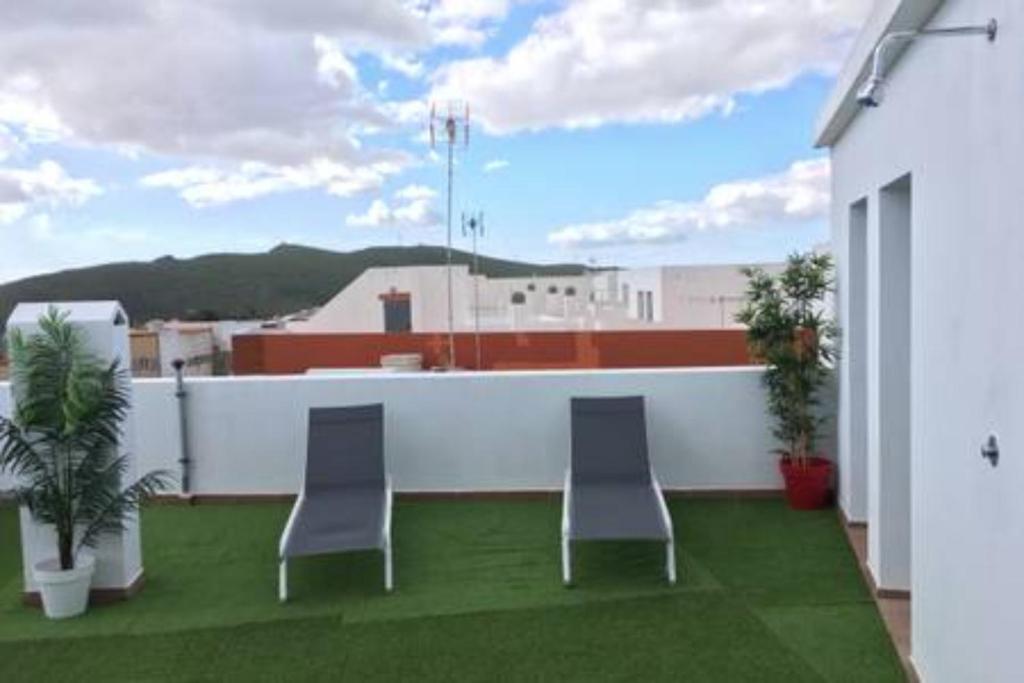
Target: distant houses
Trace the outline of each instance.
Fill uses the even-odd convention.
[[[733,316],[742,304],[746,282],[737,265],[667,266],[636,269],[594,271],[580,275],[495,278],[472,274],[468,266],[458,265],[452,268],[452,325],[454,332],[504,332],[654,329],[738,329]],[[414,266],[393,268],[369,268],[306,319],[287,324],[288,331],[312,333],[357,333],[444,332],[448,330],[448,269],[443,266]],[[767,270],[777,270],[781,264],[763,264]]]

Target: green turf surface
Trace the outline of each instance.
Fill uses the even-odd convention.
[[[276,542],[289,508],[283,505],[151,506],[142,517],[147,586],[132,602],[92,609],[82,618],[56,623],[21,605],[15,510],[0,508],[0,681],[80,681],[441,680],[900,681],[901,670],[832,511],[798,514],[776,500],[674,500],[670,505],[676,525],[680,582],[673,588],[663,582],[661,548],[656,544],[580,544],[576,551],[576,588],[561,588],[558,537],[560,507],[557,502],[398,502],[394,516],[396,592],[384,595],[380,553],[310,558],[292,562],[292,601],[282,606],[276,600]]]

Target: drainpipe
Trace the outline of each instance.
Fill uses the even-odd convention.
[[[172,361],[176,379],[176,388],[175,395],[178,406],[180,441],[180,456],[179,460],[180,468],[181,496],[185,498],[191,498],[190,485],[190,467],[191,461],[188,434],[187,406],[186,401],[187,394],[184,383],[183,375],[184,361],[179,358]]]

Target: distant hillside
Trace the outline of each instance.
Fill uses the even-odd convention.
[[[283,243],[264,254],[211,254],[188,259],[164,257],[151,262],[116,263],[37,276],[0,285],[0,329],[16,303],[36,301],[117,299],[123,303],[133,321],[140,322],[155,318],[262,318],[296,311],[322,304],[368,268],[419,265],[445,264],[445,248],[432,246],[398,247],[376,247],[350,252],[336,252]],[[538,265],[480,256],[481,271],[491,277],[581,274],[584,266],[570,264]],[[453,250],[453,262],[463,264],[471,263],[472,254]]]

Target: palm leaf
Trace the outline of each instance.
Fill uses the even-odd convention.
[[[130,376],[115,363],[104,363],[87,351],[79,330],[67,321],[66,315],[52,309],[39,320],[40,333],[27,338],[16,332],[11,335],[12,389],[16,404],[13,419],[0,419],[0,471],[11,471],[20,483],[15,494],[37,522],[55,527],[62,569],[72,568],[75,548],[97,545],[102,534],[122,530],[146,497],[168,487],[171,478],[167,472],[152,472],[127,486],[123,485],[129,457],[116,455],[122,433],[121,427],[130,407]]]

